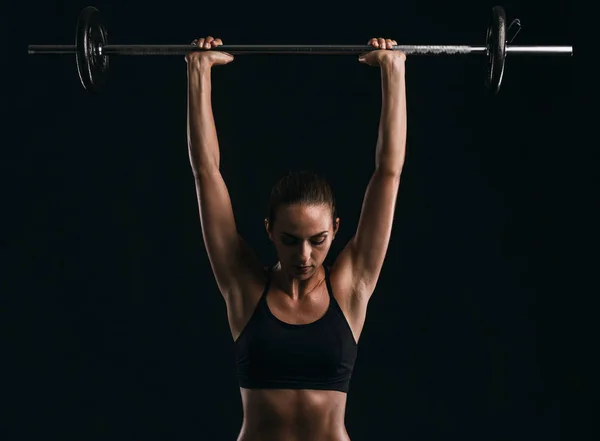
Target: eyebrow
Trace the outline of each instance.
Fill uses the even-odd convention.
[[[315,237],[323,235],[329,232],[326,230],[312,236],[311,237],[311,238],[315,238]],[[284,232],[280,233],[282,234],[296,239],[297,237],[291,234]]]

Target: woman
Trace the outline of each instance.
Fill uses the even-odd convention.
[[[386,254],[391,232],[400,178],[405,156],[406,118],[404,69],[405,55],[398,51],[387,50],[397,43],[392,40],[373,37],[368,43],[376,49],[360,56],[358,61],[381,68],[383,96],[374,172],[366,190],[357,231],[329,269],[323,264],[339,227],[333,195],[328,183],[311,173],[294,173],[284,178],[272,189],[268,217],[265,221],[266,232],[276,249],[279,261],[273,268],[264,268],[237,231],[228,191],[219,170],[219,148],[211,104],[211,70],[213,66],[226,64],[234,59],[230,54],[212,50],[192,52],[186,56],[188,71],[188,141],[190,160],[195,179],[204,241],[216,281],[226,303],[228,319],[235,345],[238,377],[243,405],[243,421],[238,441],[350,441],[344,421],[347,392],[357,352],[357,345],[365,319],[368,302],[375,288]],[[193,41],[199,46],[210,50],[223,44],[221,39],[208,37]]]

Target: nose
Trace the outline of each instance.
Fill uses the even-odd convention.
[[[300,250],[299,263],[300,261],[302,265],[307,265],[309,262],[311,253],[311,249],[310,244],[306,243],[307,242],[303,242],[300,246]]]

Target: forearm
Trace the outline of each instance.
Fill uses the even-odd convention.
[[[191,165],[195,177],[202,173],[218,170],[220,165],[220,157],[218,139],[213,115],[211,97],[211,67],[197,63],[189,63],[188,68],[188,107],[187,112],[188,116],[187,123],[188,147]]]
[[[400,174],[404,165],[406,144],[406,104],[404,60],[395,60],[389,63],[382,63],[381,68],[382,92],[382,108],[381,112],[376,153],[376,169],[387,173]]]

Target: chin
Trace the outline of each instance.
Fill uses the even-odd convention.
[[[315,267],[314,266],[310,268],[307,272],[299,272],[296,267],[292,265],[292,266],[288,267],[288,272],[292,277],[300,280],[304,280],[310,278],[312,274],[313,275],[315,271]]]
[[[314,271],[312,268],[310,271],[304,274],[297,274],[299,273],[294,274],[295,279],[304,280],[308,279],[313,275]]]

